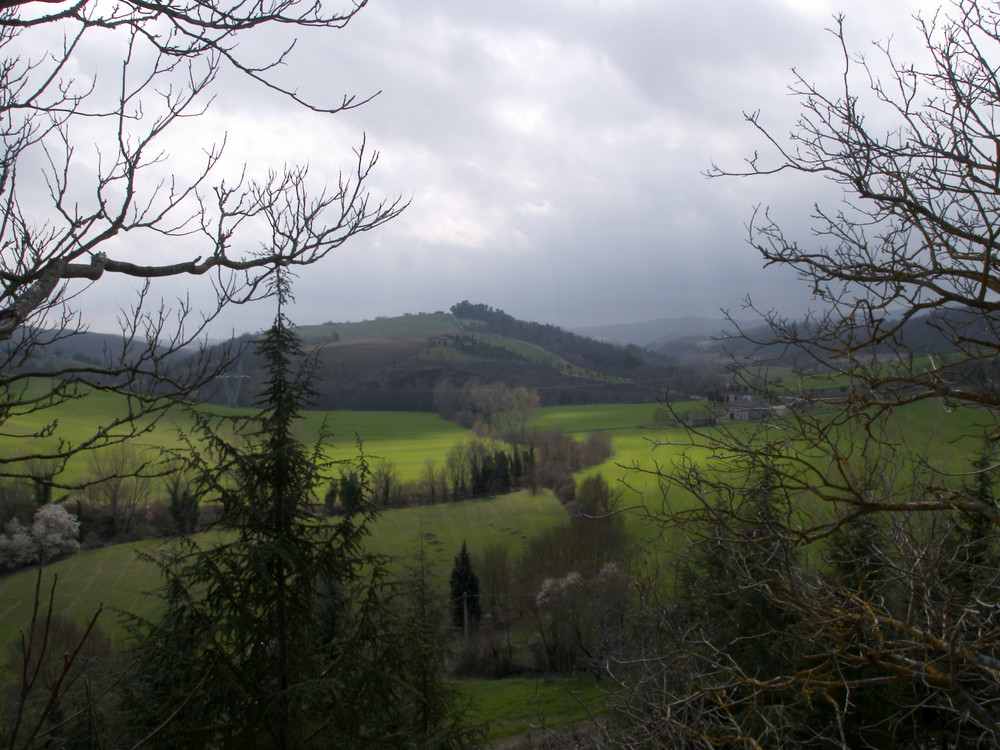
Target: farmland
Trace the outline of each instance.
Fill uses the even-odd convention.
[[[475,557],[489,545],[503,544],[518,556],[536,534],[566,522],[566,511],[549,491],[521,491],[500,497],[384,511],[377,519],[368,542],[369,549],[391,555],[404,562],[422,548],[430,565],[430,574],[444,585],[456,551],[464,540]],[[57,579],[55,595],[56,610],[81,623],[103,605],[100,627],[113,636],[123,635],[118,611],[154,616],[158,603],[146,593],[158,587],[159,575],[155,566],[139,558],[140,553],[153,555],[170,548],[170,540],[151,540],[85,551],[45,567],[43,592]],[[470,432],[431,414],[379,412],[306,412],[300,425],[301,439],[308,444],[325,431],[334,438],[323,447],[330,460],[348,460],[356,455],[355,436],[362,439],[367,456],[391,460],[404,480],[416,479],[428,458],[442,465],[449,447],[472,437]],[[560,429],[578,437],[594,429],[610,431],[619,454],[603,465],[608,472],[620,472],[616,459],[625,463],[649,453],[643,438],[652,420],[652,405],[627,405],[616,407],[545,408],[538,413],[533,427],[546,430]],[[28,569],[0,578],[0,642],[9,643],[29,622],[37,574]],[[71,438],[113,413],[119,404],[111,397],[97,393],[70,406],[58,414],[60,434]],[[150,454],[181,446],[179,435],[192,429],[191,416],[185,411],[169,412],[136,441]],[[86,459],[74,459],[62,478],[69,483],[83,478],[89,470]],[[531,688],[530,695],[560,695],[565,691],[555,684]],[[199,543],[212,544],[212,532],[198,535]],[[222,415],[234,413],[223,407],[210,407],[212,412]],[[516,691],[514,682],[506,682],[506,689]],[[16,450],[16,441],[8,442],[9,450]],[[26,432],[36,427],[25,423]]]
[[[431,577],[444,587],[455,553],[465,540],[475,559],[490,545],[504,545],[516,556],[524,551],[531,537],[567,522],[564,508],[549,491],[521,491],[499,497],[384,511],[379,515],[367,543],[370,550],[393,556],[401,567],[421,550],[426,554]],[[600,472],[613,482],[623,482],[624,505],[631,508],[626,524],[650,560],[673,545],[657,524],[648,524],[648,512],[657,513],[663,497],[655,477],[642,471],[669,465],[686,439],[685,429],[657,421],[653,404],[540,407],[533,416],[532,427],[538,430],[560,430],[580,439],[596,429],[611,435],[614,455],[602,464],[583,471],[577,479]],[[117,610],[148,616],[155,615],[157,602],[145,593],[156,589],[159,578],[156,566],[138,559],[138,553],[155,554],[170,547],[170,541],[152,540],[86,551],[46,567],[43,591],[57,578],[56,609],[81,622],[103,605],[101,625],[110,635],[122,635]],[[391,460],[404,480],[416,480],[428,459],[442,465],[449,447],[472,436],[470,432],[431,414],[400,412],[307,412],[301,422],[301,438],[308,444],[325,431],[334,437],[323,446],[330,460],[349,460],[356,454],[355,435],[363,441],[366,455]],[[524,731],[550,705],[554,722],[579,720],[579,706],[564,685],[514,678],[493,689],[489,681],[469,681],[465,690],[477,700],[474,716],[485,719],[503,717],[494,730],[494,739]],[[891,425],[915,451],[935,454],[939,464],[962,470],[976,450],[975,441],[965,436],[981,431],[985,415],[972,409],[946,410],[934,400],[900,409]],[[0,578],[0,642],[9,643],[29,620],[36,578],[34,571],[23,571]],[[139,440],[149,452],[180,446],[178,434],[191,428],[191,419],[184,411],[168,414]],[[60,414],[60,429],[69,436],[84,428],[77,420],[99,421],[116,406],[112,398],[98,393]],[[87,472],[86,462],[77,459],[67,470],[67,482]],[[582,688],[590,703],[598,699],[594,686]],[[198,537],[200,544],[212,544],[211,532]],[[224,407],[211,407],[216,414],[230,413]]]

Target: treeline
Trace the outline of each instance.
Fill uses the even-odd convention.
[[[38,540],[43,538],[45,559],[57,554],[121,543],[186,534],[202,529],[214,520],[218,509],[211,505],[202,505],[191,483],[178,466],[158,463],[128,443],[120,443],[92,453],[81,481],[82,488],[69,492],[56,488],[55,466],[33,465],[34,477],[7,478],[0,481],[0,547],[8,550],[7,554],[0,553],[0,570],[31,564],[39,558]],[[55,542],[54,519],[60,519],[58,525],[63,543]],[[43,525],[39,527],[39,514],[44,510]]]
[[[647,353],[642,348],[632,345],[624,347],[577,335],[551,324],[543,324],[518,320],[503,311],[484,304],[475,304],[464,301],[452,306],[451,312],[458,319],[479,321],[485,324],[485,329],[491,332],[533,343],[577,365],[608,374],[634,378],[637,369],[647,362]]]
[[[518,489],[550,489],[564,502],[573,502],[576,492],[575,471],[604,462],[611,454],[611,439],[606,433],[592,432],[581,442],[559,431],[534,433],[532,442],[523,445],[494,439],[476,438],[451,446],[442,465],[432,459],[426,459],[418,480],[402,481],[395,463],[387,458],[373,459],[367,480],[357,469],[343,470],[329,484],[323,500],[327,514],[351,513],[365,496],[367,483],[372,501],[380,508],[398,508],[464,500],[502,494]]]

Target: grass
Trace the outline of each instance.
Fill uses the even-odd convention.
[[[462,695],[470,700],[469,720],[472,724],[485,724],[487,741],[494,742],[532,732],[542,732],[586,721],[603,712],[603,692],[593,678],[547,679],[532,677],[510,677],[498,680],[484,679],[461,680],[458,685]]]
[[[333,442],[326,450],[327,456],[334,460],[348,460],[357,456],[355,434],[362,439],[365,452],[373,461],[382,458],[392,460],[403,482],[419,479],[426,461],[431,460],[442,466],[448,450],[454,445],[472,437],[469,431],[434,414],[411,412],[346,412],[309,412],[304,415],[307,442],[314,440],[324,420],[333,434]]]
[[[156,603],[146,592],[155,591],[159,584],[159,572],[155,565],[139,560],[137,552],[155,552],[166,544],[162,539],[138,543],[118,545],[80,553],[72,557],[47,565],[42,574],[41,589],[45,603],[55,581],[55,611],[81,624],[91,618],[100,606],[106,608],[99,620],[100,627],[109,634],[123,632],[114,610],[122,610],[144,616],[155,615]],[[26,630],[30,622],[38,574],[37,569],[27,569],[0,578],[0,649],[18,636],[19,631]]]
[[[375,550],[412,559],[422,542],[428,555],[432,574],[445,581],[463,541],[467,543],[470,554],[475,558],[488,545],[500,543],[510,548],[512,555],[517,555],[526,547],[531,536],[567,520],[564,508],[550,492],[544,491],[538,494],[522,491],[499,497],[387,511],[380,515],[372,531],[370,546]]]
[[[613,437],[617,439],[619,431],[654,430],[654,412],[660,405],[653,403],[641,404],[606,404],[542,407],[537,410],[530,425],[540,430],[561,430],[570,434],[577,434],[600,430],[611,432]]]
[[[374,524],[367,545],[370,550],[399,557],[400,561],[411,559],[423,540],[433,575],[444,583],[463,541],[467,540],[471,552],[475,554],[488,544],[503,543],[518,551],[525,546],[530,535],[566,520],[564,508],[550,493],[520,492],[501,497],[382,512]],[[124,633],[113,611],[120,610],[146,617],[155,616],[157,603],[147,592],[156,591],[160,582],[158,567],[139,558],[140,551],[151,554],[171,549],[171,540],[151,540],[81,552],[67,559],[45,566],[42,588],[46,595],[57,578],[56,600],[57,610],[79,623],[85,622],[102,604],[111,611],[101,617],[102,628],[113,637]],[[29,624],[37,576],[35,568],[10,574],[0,578],[0,649]],[[205,533],[193,537],[201,544],[211,544],[214,533]]]
[[[397,555],[401,564],[423,545],[434,575],[443,587],[455,555],[465,540],[475,558],[488,544],[506,543],[516,556],[535,533],[565,521],[565,511],[552,495],[522,492],[503,497],[388,511],[379,516],[368,542],[372,550]],[[682,427],[656,425],[656,403],[541,408],[531,424],[538,429],[560,429],[579,437],[598,429],[612,435],[614,456],[582,474],[600,472],[624,488],[624,504],[632,508],[625,519],[646,554],[662,554],[673,548],[672,536],[656,518],[665,494],[655,474],[657,466],[668,466],[682,455],[687,433]],[[156,589],[160,581],[156,567],[137,558],[136,552],[161,550],[166,542],[152,541],[85,552],[45,568],[44,592],[58,575],[57,608],[81,623],[101,604],[147,616],[155,615],[156,601],[144,593]],[[354,457],[353,434],[362,435],[368,455],[392,459],[404,480],[417,478],[427,457],[441,463],[451,445],[470,436],[468,432],[431,414],[372,412],[306,413],[301,436],[308,443],[318,435],[325,419],[337,439],[326,451],[331,458]],[[540,728],[543,718],[549,728],[585,720],[601,706],[599,687],[588,682],[567,683],[520,678],[505,680],[462,680],[459,689],[473,700],[473,720],[490,720],[489,739],[498,740]],[[949,411],[936,399],[898,409],[889,425],[900,438],[900,449],[933,458],[936,464],[957,472],[966,471],[981,447],[978,437],[994,422],[988,413],[970,408]],[[30,570],[0,578],[0,647],[28,624],[37,576]],[[72,435],[99,422],[113,405],[103,393],[62,410],[60,428]],[[189,417],[180,412],[168,415],[143,441],[150,446],[172,445],[178,427],[190,427]],[[114,637],[122,632],[112,611],[102,614],[102,627]],[[691,502],[679,489],[666,488],[666,498],[676,506]],[[0,449],[13,449],[18,443],[0,441]]]
[[[409,412],[309,412],[303,413],[299,436],[306,445],[313,444],[324,430],[329,435],[324,442],[324,453],[332,461],[350,460],[358,456],[356,438],[361,436],[365,452],[373,462],[381,458],[391,459],[403,482],[419,479],[427,459],[443,464],[448,451],[453,445],[471,437],[469,431],[434,414]],[[114,416],[123,413],[124,403],[122,397],[102,392],[91,392],[85,397],[39,412],[18,416],[4,424],[4,432],[0,436],[0,449],[7,457],[43,449],[55,449],[60,439],[74,445],[91,438],[97,426],[108,424]],[[139,428],[151,427],[132,442],[154,458],[172,449],[183,447],[181,433],[191,433],[194,423],[190,411],[175,407],[161,416],[154,425],[151,417],[139,422]],[[90,464],[86,455],[71,458],[59,479],[66,483],[81,482],[89,476]],[[254,410],[207,406],[198,410],[224,416],[253,414]],[[53,421],[58,421],[58,432],[53,436],[37,437]],[[338,468],[332,467],[331,474],[336,476]]]

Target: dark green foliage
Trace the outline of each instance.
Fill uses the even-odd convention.
[[[956,544],[963,549],[966,583],[974,590],[976,583],[992,577],[992,572],[1000,561],[994,531],[995,517],[998,509],[995,488],[995,475],[998,457],[992,441],[984,437],[981,452],[972,463],[974,478],[967,490],[973,501],[979,505],[980,512],[964,513],[956,528]]]
[[[458,628],[466,628],[474,620],[480,619],[482,613],[479,595],[479,578],[472,568],[472,562],[464,540],[461,550],[455,559],[450,578],[452,623]]]
[[[340,485],[339,480],[332,480],[329,485],[326,493],[324,496],[324,509],[327,515],[334,515],[336,512]]]
[[[337,495],[339,496],[340,506],[344,513],[350,515],[363,506],[364,496],[364,488],[362,479],[356,471],[350,471],[346,472],[341,471],[339,479],[339,488]]]
[[[798,555],[784,532],[782,521],[787,508],[787,494],[776,475],[765,466],[750,482],[714,509],[689,552],[680,574],[677,604],[693,633],[699,634],[692,646],[699,659],[703,661],[709,674],[721,663],[746,680],[766,682],[793,670],[799,655],[798,615],[782,603],[789,589],[795,585],[792,570]],[[751,691],[735,701],[729,712],[752,735],[760,732],[780,714],[783,722],[789,722],[788,713],[794,710],[780,693],[763,693],[750,700]],[[712,677],[708,677],[703,688],[708,689]]]
[[[417,558],[400,583],[394,607],[400,627],[399,640],[404,650],[404,658],[400,659],[399,668],[406,670],[405,683],[413,688],[408,694],[400,697],[413,703],[412,713],[421,735],[425,737],[453,735],[457,738],[471,739],[479,732],[478,728],[458,726],[457,720],[462,715],[455,711],[456,694],[454,688],[442,679],[449,642],[448,604],[440,587],[429,571],[425,549],[422,543]]]
[[[198,499],[187,482],[179,475],[175,474],[167,481],[168,503],[168,511],[178,534],[192,533],[198,525],[200,507]]]
[[[887,559],[884,551],[889,543],[880,518],[870,514],[863,514],[842,525],[830,539],[827,557],[830,564],[830,574],[834,581],[852,594],[870,596],[879,589],[888,572]]]
[[[320,444],[308,449],[293,436],[298,411],[311,395],[309,360],[293,379],[291,363],[301,352],[282,314],[259,345],[269,373],[260,415],[229,441],[202,415],[196,415],[201,441],[209,448],[188,458],[197,491],[222,503],[221,526],[233,535],[206,549],[184,539],[173,557],[160,561],[165,580],[163,621],[144,624],[136,653],[139,662],[130,688],[131,724],[139,736],[178,712],[154,738],[159,747],[266,748],[339,747],[453,747],[464,741],[454,722],[445,730],[436,722],[449,713],[447,708],[431,717],[412,696],[414,674],[429,680],[428,672],[409,668],[411,632],[395,611],[383,559],[367,554],[361,546],[374,511],[365,491],[369,471],[363,455],[349,480],[356,488],[344,515],[332,523],[314,517],[312,502],[325,468]]]

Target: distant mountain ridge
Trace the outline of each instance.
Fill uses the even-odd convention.
[[[713,318],[694,316],[684,316],[676,318],[666,317],[643,322],[572,328],[573,333],[601,340],[605,340],[622,345],[631,345],[654,349],[661,349],[666,345],[674,341],[696,338],[707,339],[736,332],[733,323],[721,317]],[[737,321],[742,325],[755,325],[750,321]]]

